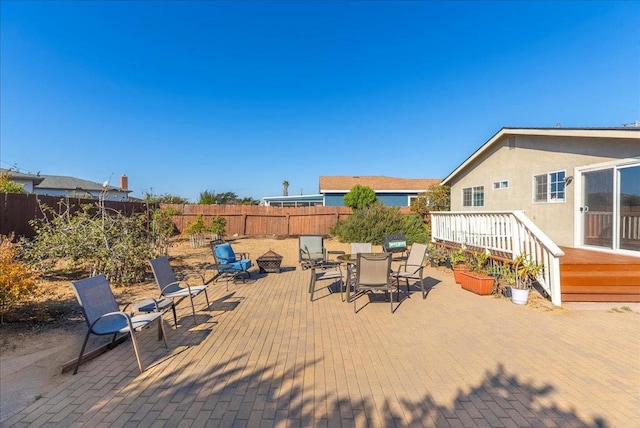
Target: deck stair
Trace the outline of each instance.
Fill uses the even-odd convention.
[[[640,302],[640,257],[625,256],[581,249],[561,248],[566,253],[560,260],[560,269],[561,293],[563,302]]]

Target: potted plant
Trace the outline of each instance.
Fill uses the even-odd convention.
[[[461,278],[461,284],[462,288],[480,295],[490,295],[494,290],[494,277],[487,273],[487,264],[490,254],[487,250],[486,252],[472,252],[471,265],[470,270],[460,272]]]
[[[447,252],[443,247],[430,244],[428,250],[428,254],[430,262],[430,266],[434,268],[440,266],[450,266],[450,261]]]
[[[515,282],[511,287],[511,299],[513,303],[523,305],[527,304],[529,291],[533,283],[542,272],[544,267],[542,263],[537,263],[527,256],[521,253],[513,262],[513,270],[515,278]]]
[[[460,249],[456,249],[451,255],[450,259],[454,275],[454,279],[456,283],[461,284],[461,278],[460,272],[470,270],[466,263],[466,256],[464,250]]]

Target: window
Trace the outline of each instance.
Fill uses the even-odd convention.
[[[501,180],[503,181],[498,181],[493,183],[493,189],[496,190],[501,189],[505,189],[509,187],[509,182],[506,180]]]
[[[538,175],[534,176],[534,202],[565,202],[565,171],[558,171],[550,173]]]
[[[470,188],[465,188],[461,191],[463,191],[463,207],[480,207],[484,206],[484,186],[477,186]]]

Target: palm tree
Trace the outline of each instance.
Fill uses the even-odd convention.
[[[282,183],[283,187],[283,196],[288,196],[288,190],[289,182],[286,180],[285,179]]]

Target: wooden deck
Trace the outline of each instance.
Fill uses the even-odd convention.
[[[636,257],[612,254],[596,251],[568,248],[562,248],[566,255],[560,258],[560,273],[563,302],[640,302],[640,257]]]

